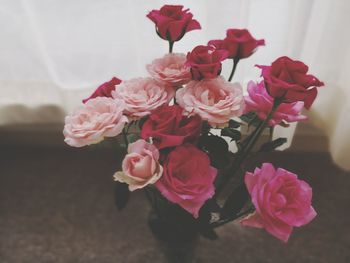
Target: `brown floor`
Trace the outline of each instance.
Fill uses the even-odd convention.
[[[129,262],[165,262],[159,251],[157,245],[146,224],[146,220],[149,208],[142,192],[134,193],[128,207],[121,213],[116,210],[113,201],[112,175],[118,165],[118,155],[107,150],[90,151],[79,149],[33,148],[17,149],[1,147],[0,152],[0,263],[53,262],[76,263],[81,262],[116,263]],[[267,157],[276,163],[303,176],[314,187],[314,204],[319,216],[309,225],[295,231],[287,246],[260,230],[242,227],[235,223],[219,228],[220,239],[215,241],[201,239],[198,250],[198,263],[217,262],[267,262],[350,263],[350,174],[338,169],[332,164],[328,155],[322,154],[305,154],[283,153]]]

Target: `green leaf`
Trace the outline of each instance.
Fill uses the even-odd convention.
[[[240,115],[240,119],[247,123],[249,127],[250,125],[251,127],[251,125],[256,127],[257,126],[261,123],[262,120],[259,119],[255,112],[250,112],[248,113],[241,116]]]
[[[279,138],[277,139],[276,139],[272,141],[266,143],[261,146],[260,151],[265,152],[273,151],[273,150],[287,142],[287,138]]]
[[[218,136],[214,135],[204,135],[199,138],[198,145],[201,149],[208,153],[212,165],[217,168],[220,169],[226,166],[229,160],[228,159],[228,145],[226,141],[222,138]]]
[[[240,127],[241,125],[241,123],[236,121],[232,119],[230,119],[229,122],[229,128],[236,129]]]
[[[232,217],[238,214],[244,206],[248,200],[249,198],[249,194],[246,188],[245,184],[242,183],[239,187],[232,192],[225,202],[221,212],[221,218],[227,218]]]
[[[114,182],[115,201],[116,207],[117,205],[118,210],[121,210],[126,207],[127,204],[129,200],[130,192],[127,184],[116,181],[117,182]]]
[[[254,112],[251,112],[244,114],[239,117],[241,120],[247,123],[249,123],[254,119],[256,118],[256,113]]]
[[[199,146],[204,149],[204,150],[209,152],[212,154],[226,154],[228,151],[228,145],[226,141],[222,138],[218,136],[214,135],[203,135],[205,136],[201,136],[199,140]]]
[[[231,141],[237,141],[241,139],[241,135],[240,131],[233,129],[227,128],[225,128],[221,130],[221,136],[231,137]]]

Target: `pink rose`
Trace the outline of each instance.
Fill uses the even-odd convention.
[[[254,53],[258,46],[266,45],[263,39],[259,40],[255,40],[247,29],[228,29],[226,38],[222,40],[212,40],[207,43],[213,46],[219,50],[225,50],[229,52],[229,58],[237,60],[249,57]]]
[[[148,143],[144,140],[141,139],[131,144],[128,147],[128,153],[125,157],[122,164],[122,171],[117,172],[114,176],[115,181],[129,184],[129,190],[132,191],[142,188],[149,184],[153,184],[162,176],[163,170],[162,166],[158,163],[159,157],[159,152],[157,148],[152,144]]]
[[[227,82],[223,77],[218,77],[214,79],[198,81],[192,81],[183,88],[176,91],[176,99],[179,105],[185,109],[185,112],[189,115],[197,114],[204,120],[208,121],[211,126],[216,127],[223,127],[233,117],[240,116],[243,111],[244,101],[241,86],[237,83],[233,83]]]
[[[225,50],[217,50],[212,46],[205,46],[201,45],[196,47],[190,52],[188,52],[187,56],[187,60],[186,64],[191,67],[192,79],[197,80],[216,78],[221,72],[222,66],[221,62],[225,60],[228,56],[228,52]]]
[[[190,14],[189,9],[183,10],[183,5],[165,5],[159,10],[153,10],[146,16],[155,23],[157,33],[162,39],[170,41],[170,42],[179,41],[187,32],[198,29],[202,29],[198,21],[194,20],[191,12]]]
[[[260,119],[265,120],[273,107],[273,103],[274,99],[269,95],[264,85],[264,81],[257,83],[250,81],[248,84],[248,96],[245,96],[245,108],[244,113],[255,112]],[[301,115],[301,111],[304,106],[304,102],[298,101],[300,102],[288,103],[281,103],[273,115],[271,120],[270,120],[268,125],[273,126],[282,122],[282,121],[291,122],[295,122],[307,119],[306,116]]]
[[[256,211],[241,221],[243,225],[266,229],[271,234],[282,241],[287,242],[292,231],[293,227],[299,227],[309,223],[317,215],[311,204],[312,194],[312,189],[306,182],[299,180],[295,174],[281,168],[275,169],[271,163],[264,163],[260,169],[256,168],[254,173],[247,172],[245,176],[245,183],[249,192]]]
[[[217,170],[211,166],[209,156],[191,144],[184,144],[186,145],[179,146],[169,154],[164,162],[164,170],[163,175],[160,180],[157,181],[156,186],[161,193],[170,201],[179,205],[194,216],[196,218],[198,218],[198,214],[200,209],[207,200],[213,196],[215,192],[214,185],[214,181],[217,174]]]
[[[115,77],[113,77],[110,81],[106,82],[101,85],[95,90],[91,96],[83,100],[83,103],[85,103],[89,100],[93,98],[100,97],[112,97],[111,93],[115,90],[115,86],[121,83],[121,80]]]
[[[128,121],[127,117],[123,115],[124,105],[123,101],[105,97],[97,97],[90,100],[80,108],[65,118],[65,124],[63,132],[65,138],[65,142],[71,146],[78,147],[97,143],[101,141],[106,137],[114,137],[121,133],[125,125]]]
[[[138,119],[148,115],[154,110],[163,105],[169,103],[174,96],[174,91],[172,87],[163,83],[158,82],[151,78],[136,78],[128,81],[124,81],[119,85],[118,89],[112,92],[112,97],[123,100],[125,103],[125,114],[132,119]]]
[[[146,66],[149,73],[153,78],[159,81],[162,81],[176,88],[187,83],[191,80],[190,68],[185,65],[186,60],[186,56],[184,54],[180,54],[172,53],[173,54],[168,54],[161,58],[155,60],[150,64]]]

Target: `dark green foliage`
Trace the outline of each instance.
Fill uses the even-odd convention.
[[[277,139],[276,139],[272,141],[266,143],[261,146],[260,151],[265,152],[273,151],[273,150],[287,142],[287,138],[279,138]]]
[[[236,129],[240,127],[241,125],[241,123],[236,121],[232,119],[229,121],[229,128],[234,129]]]
[[[229,128],[225,128],[221,130],[221,136],[223,136],[231,138],[231,141],[239,141],[241,139],[241,135],[240,131],[233,129]]]
[[[212,135],[202,135],[198,141],[198,145],[203,151],[207,152],[210,158],[211,162],[212,165],[217,168],[220,169],[224,167],[228,164],[228,153],[229,153],[228,149],[228,145],[226,141],[222,138],[218,136]]]

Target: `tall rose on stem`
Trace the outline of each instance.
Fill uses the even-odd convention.
[[[195,47],[192,51],[187,53],[187,60],[186,64],[191,68],[192,79],[194,80],[211,79],[216,78],[221,72],[222,66],[221,62],[225,60],[228,56],[228,52],[224,50],[217,50],[211,46],[206,46],[200,45]]]
[[[259,46],[265,45],[264,39],[256,40],[250,33],[247,29],[228,29],[226,33],[226,38],[222,40],[212,40],[208,42],[208,45],[213,46],[219,50],[224,50],[228,51],[229,55],[228,57],[233,60],[233,65],[232,70],[228,79],[230,81],[231,81],[236,70],[238,64],[241,59],[247,58],[251,56]]]
[[[261,75],[264,79],[265,84],[269,95],[285,103],[290,103],[299,101],[303,101],[306,109],[310,108],[317,95],[317,87],[322,87],[324,83],[311,74],[307,74],[309,67],[300,61],[294,60],[288,57],[284,56],[275,60],[270,66],[262,65],[258,65],[256,66],[262,70]]]
[[[156,29],[158,36],[165,40],[169,41],[169,53],[172,53],[174,42],[179,41],[187,32],[198,29],[201,29],[199,22],[193,18],[193,14],[189,12],[189,9],[182,10],[185,8],[181,5],[165,5],[159,9],[161,10],[153,10],[146,16],[155,23]]]

